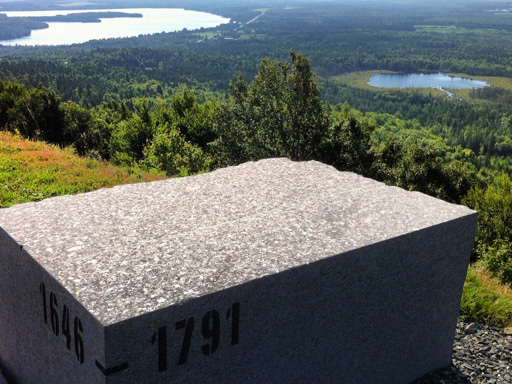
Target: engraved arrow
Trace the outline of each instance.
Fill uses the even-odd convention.
[[[104,375],[105,376],[109,376],[115,373],[119,372],[128,368],[128,362],[123,363],[109,368],[105,368],[98,360],[95,360],[95,363],[98,368]]]

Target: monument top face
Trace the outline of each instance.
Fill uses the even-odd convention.
[[[154,182],[119,186],[79,195],[57,197],[34,203],[27,203],[0,210],[0,226],[104,325],[111,324],[309,263],[475,213],[466,207],[450,204],[417,192],[410,192],[350,173],[342,172],[318,162],[294,162],[284,159],[268,159],[195,176]]]

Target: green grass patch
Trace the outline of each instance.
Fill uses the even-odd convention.
[[[463,34],[467,33],[467,28],[452,26],[427,25],[415,25],[415,31],[417,32],[430,33],[438,33],[442,34],[457,33]]]
[[[509,17],[512,16],[512,12],[509,10],[504,10],[496,12],[492,13],[496,16],[505,16]],[[493,12],[492,10],[491,12]]]
[[[456,34],[491,35],[496,35],[511,34],[508,31],[489,28],[476,28],[472,29],[468,28],[455,26],[427,25],[415,25],[415,32],[426,33],[449,34]]]
[[[207,38],[211,38],[215,37],[220,36],[220,33],[212,31],[210,32],[202,32],[196,33],[196,35],[202,37]]]
[[[63,149],[40,142],[30,141],[19,136],[4,132],[0,132],[0,207],[7,207],[15,204],[39,200],[49,197],[61,195],[81,193],[115,185],[164,179],[163,175],[143,172],[139,169],[125,169],[113,166],[105,162],[80,157],[75,154],[72,149]]]
[[[259,40],[267,38],[265,34],[247,33],[243,33],[237,38],[241,40],[259,39]]]
[[[490,76],[470,76],[466,74],[460,73],[447,73],[448,75],[453,76],[457,76],[471,79],[476,80],[485,81],[491,86],[499,87],[508,90],[512,91],[512,79],[504,77]],[[469,90],[464,90],[468,91],[469,94]]]
[[[446,73],[452,76],[457,76],[471,79],[476,80],[485,81],[489,86],[502,88],[509,91],[512,91],[512,79],[504,77],[488,76],[468,76],[467,74],[459,73]],[[473,104],[493,104],[493,102],[491,101],[476,99],[470,97],[471,89],[450,89],[446,88],[451,92],[457,97],[458,97]]]
[[[492,326],[505,327],[512,325],[512,290],[507,286],[502,285],[497,279],[492,278],[488,272],[481,266],[470,266],[464,286],[464,290],[461,302],[461,317],[468,321],[474,321]]]
[[[382,90],[382,88],[375,87],[367,84],[371,77],[375,75],[386,73],[398,73],[393,71],[381,70],[374,70],[370,71],[362,71],[347,73],[340,75],[331,77],[329,80],[337,83],[359,88],[364,88],[374,90]]]

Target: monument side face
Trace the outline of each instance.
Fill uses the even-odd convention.
[[[109,326],[106,332],[106,354],[113,366],[129,362],[130,369],[121,370],[107,378],[110,384],[171,383],[189,384],[200,383],[273,383],[408,383],[433,370],[450,364],[459,305],[474,235],[475,216],[466,217],[328,258],[209,295],[166,309]]]
[[[105,383],[105,377],[96,366],[95,359],[103,360],[104,346],[104,336],[103,327],[74,298],[4,231],[0,230],[0,303],[0,363],[10,384],[57,384],[62,383],[99,384]]]
[[[4,371],[8,371],[13,372],[17,371],[18,354],[18,344],[16,335],[15,302],[14,298],[16,289],[13,277],[15,266],[14,260],[21,258],[22,248],[2,230],[0,228],[0,365]]]
[[[283,159],[269,159],[192,177],[118,187],[75,196],[59,197],[0,210],[0,318],[0,363],[14,383],[144,384],[165,383],[355,383],[378,382],[407,383],[432,370],[449,364],[461,296],[476,225],[476,212],[423,195],[395,188],[315,162],[298,163]]]

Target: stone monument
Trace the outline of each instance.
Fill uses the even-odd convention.
[[[0,210],[0,365],[10,384],[79,384],[212,383],[247,384],[408,383],[432,370],[449,365],[460,301],[476,227],[476,213],[463,206],[453,205],[425,195],[396,188],[315,162],[294,162],[284,159],[270,159],[185,178],[121,186],[78,195],[57,197]]]

